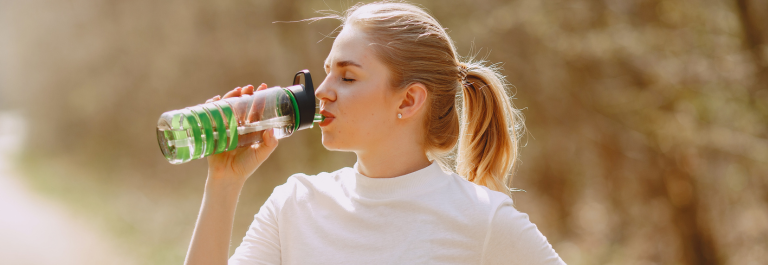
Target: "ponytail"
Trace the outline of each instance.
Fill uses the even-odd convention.
[[[522,122],[522,117],[518,110],[514,109],[506,89],[504,78],[495,69],[485,66],[481,63],[476,62],[468,64],[459,63],[460,72],[466,72],[466,77],[463,83],[463,109],[460,119],[460,127],[459,144],[457,156],[457,173],[463,176],[469,181],[509,195],[510,191],[508,185],[511,181],[516,165],[518,154],[518,140],[519,132],[515,125]]]

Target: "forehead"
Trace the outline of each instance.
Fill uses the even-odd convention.
[[[370,64],[372,59],[372,54],[370,45],[371,43],[367,38],[366,34],[355,26],[349,25],[345,25],[342,30],[336,38],[329,54],[325,61],[325,66],[330,66],[338,62],[345,61],[352,61],[364,66]]]

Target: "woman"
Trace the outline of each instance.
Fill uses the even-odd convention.
[[[480,63],[460,63],[451,40],[437,21],[420,8],[405,3],[375,3],[353,7],[340,17],[343,26],[325,62],[326,78],[316,91],[325,120],[321,123],[323,145],[331,150],[356,152],[357,161],[354,167],[312,176],[297,174],[276,188],[257,214],[242,243],[228,261],[233,264],[564,264],[546,239],[527,218],[513,207],[507,186],[509,173],[514,171],[521,121],[505,90],[503,77]],[[236,202],[244,182],[279,144],[272,134],[265,132],[263,143],[208,157],[209,167],[203,202],[186,261],[187,264],[226,264]],[[456,174],[445,173],[438,164],[458,143]],[[224,98],[253,93],[254,87],[249,86],[229,91]],[[463,105],[463,114],[456,108]]]

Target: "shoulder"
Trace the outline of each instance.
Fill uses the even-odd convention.
[[[309,175],[302,173],[298,173],[291,176],[287,179],[285,183],[276,187],[275,188],[271,196],[275,199],[283,202],[289,198],[292,198],[301,200],[318,193],[323,193],[336,192],[340,188],[340,184],[344,177],[346,175],[350,174],[351,168],[347,167],[331,172],[322,172],[316,175]]]
[[[451,183],[460,189],[462,194],[468,198],[465,198],[475,203],[485,205],[490,212],[496,211],[502,204],[511,204],[512,200],[509,196],[501,192],[495,191],[467,180],[463,177],[455,173],[451,173]]]
[[[345,167],[333,172],[322,172],[316,175],[309,175],[302,173],[295,174],[288,178],[285,184],[281,185],[288,189],[292,189],[297,191],[320,190],[327,189],[338,185],[346,175],[353,174],[353,168]]]

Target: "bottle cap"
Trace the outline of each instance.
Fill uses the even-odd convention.
[[[297,117],[299,121],[298,130],[311,128],[313,124],[316,105],[315,100],[313,83],[309,71],[306,69],[298,72],[294,77],[293,85],[287,88],[295,97],[298,107],[298,112]],[[304,85],[301,84],[301,77],[304,76]]]

